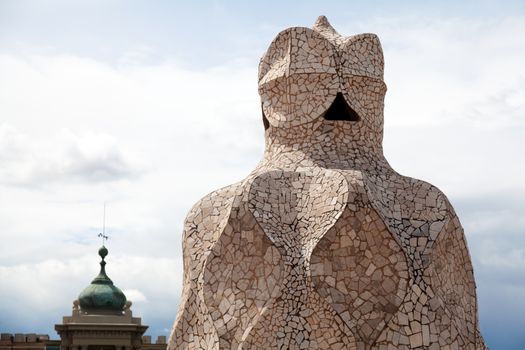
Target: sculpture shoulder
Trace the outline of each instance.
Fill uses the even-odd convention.
[[[407,204],[412,202],[411,208],[415,216],[421,215],[424,219],[433,221],[437,220],[440,221],[449,219],[453,219],[456,215],[451,203],[443,191],[442,191],[436,186],[426,181],[402,175],[395,173],[394,178],[398,179],[393,181],[397,184],[395,186],[397,192],[402,194],[404,200]]]
[[[234,184],[209,193],[198,201],[191,209],[187,215],[185,220],[182,241],[185,281],[195,280],[202,269],[206,256],[205,252],[209,251],[218,238],[228,219],[231,206],[233,202],[239,184]]]
[[[220,223],[227,217],[235,197],[241,183],[235,183],[212,192],[203,197],[193,205],[186,217],[184,225],[184,239],[188,238],[188,236],[201,235],[199,232],[211,232],[217,230]]]

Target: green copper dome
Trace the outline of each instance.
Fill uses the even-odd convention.
[[[103,260],[100,262],[101,268],[99,274],[80,294],[78,298],[81,310],[88,311],[122,311],[126,302],[126,298],[123,292],[113,284],[112,280],[106,275],[105,268],[106,263],[103,259],[108,255],[108,251],[103,245],[99,250],[99,254]]]

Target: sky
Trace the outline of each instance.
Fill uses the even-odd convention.
[[[524,349],[525,341],[525,163],[525,2],[521,1],[240,1],[0,0],[0,242],[0,332],[46,333],[57,339],[53,326],[71,312],[72,302],[97,274],[104,201],[107,207],[106,231],[109,235],[106,272],[133,302],[132,310],[149,326],[148,335],[168,335],[179,304],[182,284],[181,234],[184,217],[194,203],[207,193],[243,179],[262,158],[264,138],[257,84],[257,68],[260,57],[278,32],[290,26],[311,26],[318,15],[325,15],[342,35],[370,32],[378,34],[384,49],[386,85],[384,150],[388,161],[399,173],[428,181],[443,190],[455,208],[464,226],[476,277],[481,330],[491,349]]]

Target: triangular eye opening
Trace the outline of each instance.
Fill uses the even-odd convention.
[[[261,105],[262,112],[262,116],[264,128],[265,132],[270,126],[270,124],[268,120],[265,115],[264,111]]]
[[[324,118],[327,120],[354,121],[358,121],[361,119],[357,113],[349,106],[341,92],[338,92],[333,102],[326,112],[325,111]]]

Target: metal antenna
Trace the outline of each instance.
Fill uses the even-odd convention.
[[[104,202],[103,222],[103,229],[102,233],[100,233],[99,232],[98,237],[102,238],[102,245],[104,245],[104,242],[108,240],[109,238],[105,233],[105,229],[106,211],[106,202]]]

